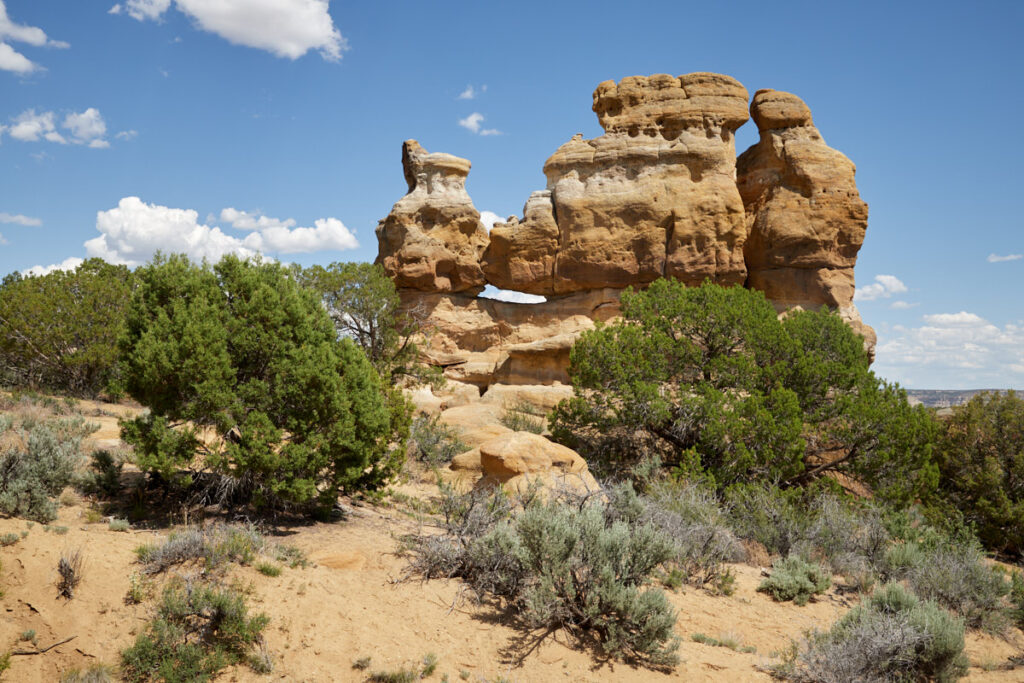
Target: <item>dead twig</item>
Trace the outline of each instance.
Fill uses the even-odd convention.
[[[31,651],[19,650],[13,651],[9,654],[13,655],[37,655],[45,653],[54,648],[67,643],[76,638],[78,635],[73,635],[45,648]]]

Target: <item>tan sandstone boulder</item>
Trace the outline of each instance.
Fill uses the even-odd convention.
[[[796,307],[816,310],[824,305],[837,310],[874,347],[874,332],[862,323],[854,305],[854,265],[867,228],[868,208],[856,188],[854,164],[840,152],[828,147],[812,120],[810,108],[796,95],[772,90],[758,90],[751,105],[751,114],[760,131],[760,141],[741,155],[737,163],[737,183],[744,202],[750,232],[744,250],[748,271],[748,286],[763,291],[779,310]]]
[[[585,462],[575,451],[555,443],[539,435],[527,432],[512,432],[482,444],[479,448],[479,461],[484,477],[478,485],[502,485],[513,491],[525,492],[531,486],[553,487],[564,486],[580,490],[596,491],[599,487],[596,481],[590,473]]]
[[[465,188],[470,162],[452,155],[440,153],[429,154],[414,140],[407,140],[403,145],[403,166],[409,192],[395,204],[388,216],[380,222],[376,230],[379,246],[377,261],[398,287],[433,292],[481,291],[485,283],[480,261],[488,240],[487,232]]]

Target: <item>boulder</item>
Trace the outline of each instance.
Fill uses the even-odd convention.
[[[565,486],[578,490],[595,491],[600,487],[590,473],[584,460],[574,451],[551,441],[542,436],[527,432],[512,432],[486,442],[479,447],[479,461],[484,477],[478,484],[479,486],[502,485],[513,491],[525,492],[532,486],[550,487]]]
[[[487,232],[465,188],[465,181],[470,169],[470,161],[442,153],[429,154],[415,140],[407,140],[403,145],[402,161],[409,192],[396,203],[387,217],[380,222],[376,230],[379,246],[377,261],[398,287],[431,292],[479,292],[486,282],[479,262],[488,242]]]

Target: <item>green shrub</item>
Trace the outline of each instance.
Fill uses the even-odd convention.
[[[678,638],[672,633],[676,615],[661,590],[645,587],[659,567],[674,557],[674,543],[657,527],[637,517],[632,518],[593,497],[584,501],[528,499],[523,509],[515,514],[499,492],[486,499],[476,493],[458,497],[448,492],[442,506],[446,517],[445,534],[420,537],[414,568],[425,576],[459,576],[480,594],[501,598],[521,617],[526,628],[564,628],[584,641],[595,640],[606,655],[632,659],[655,668],[671,668],[677,661]]]
[[[117,383],[117,340],[123,329],[125,313],[133,284],[133,275],[126,266],[109,264],[98,258],[91,258],[72,271],[54,271],[46,275],[22,277],[17,274],[5,277],[0,289],[0,379],[17,387],[42,388],[91,398]]]
[[[270,577],[276,577],[280,575],[282,570],[281,570],[280,566],[267,562],[260,562],[256,564],[256,568],[260,573]]]
[[[119,532],[127,532],[130,528],[130,524],[127,520],[121,519],[113,519],[108,523],[108,527],[110,531]]]
[[[1,535],[0,536],[0,546],[8,546],[16,544],[23,537],[17,533],[6,533]]]
[[[457,455],[468,450],[468,446],[460,438],[459,430],[440,421],[439,416],[430,416],[424,415],[416,418],[412,423],[409,442],[412,456],[433,467],[438,467],[446,465]]]
[[[781,673],[791,680],[819,683],[844,683],[848,681],[906,681],[933,680],[942,683],[956,680],[966,675],[968,663],[964,653],[964,625],[962,620],[952,616],[933,602],[921,600],[897,584],[889,584],[881,588],[838,621],[829,632],[812,634],[807,645]]]
[[[1024,572],[1018,571],[1014,571],[1012,575],[1011,586],[1011,606],[1010,617],[1018,628],[1024,629]]]
[[[775,481],[786,487],[808,485],[838,474],[871,487],[876,499],[904,503],[933,490],[938,474],[930,455],[937,426],[927,409],[910,407],[904,391],[872,374],[862,339],[835,313],[824,311],[791,311],[782,321],[761,292],[735,286],[726,288],[707,282],[697,287],[662,278],[639,292],[623,292],[621,319],[583,333],[571,350],[569,373],[575,395],[554,408],[550,426],[554,439],[577,450],[589,463],[620,469],[640,458],[655,456],[685,473],[709,478],[720,489],[746,481]]]
[[[974,396],[967,404],[953,408],[953,415],[946,421],[936,452],[941,475],[937,503],[940,508],[952,508],[963,514],[966,522],[974,526],[981,541],[988,549],[1014,556],[1024,552],[1024,463],[1024,399],[1014,391],[999,393],[984,393]]]
[[[515,431],[522,431],[540,434],[545,430],[545,418],[543,412],[531,404],[521,401],[510,406],[506,406],[500,420],[501,424]]]
[[[0,481],[0,514],[26,517],[43,523],[57,518],[57,497],[71,481],[82,460],[81,448],[82,440],[98,428],[79,419],[47,419],[39,422],[0,416]]]
[[[1006,596],[1011,592],[1011,585],[1002,574],[996,571],[985,562],[984,556],[976,545],[947,541],[935,545],[911,542],[892,546],[886,556],[886,575],[891,578],[905,581],[912,590],[923,599],[931,600],[962,617],[969,628],[978,628],[995,633],[1003,632],[1007,624],[1007,609]]]
[[[158,484],[187,487],[203,472],[202,500],[228,507],[251,503],[257,506],[292,507],[320,513],[333,509],[339,493],[380,488],[394,472],[396,444],[404,444],[408,422],[408,405],[390,392],[359,347],[349,337],[339,338],[329,316],[313,293],[300,287],[287,269],[278,264],[227,256],[213,267],[192,265],[184,256],[160,257],[135,271],[138,284],[127,313],[126,332],[120,339],[125,390],[151,412],[122,423],[122,438],[135,448],[136,464]],[[207,430],[201,442],[195,430]]]
[[[831,585],[831,578],[825,567],[809,562],[796,554],[774,562],[771,575],[760,584],[757,590],[768,594],[776,601],[792,601],[801,606],[806,604],[813,595],[824,593]]]
[[[728,527],[726,511],[715,492],[708,487],[697,484],[663,481],[651,484],[646,495],[638,496],[630,485],[612,487],[608,491],[614,509],[631,523],[641,520],[658,528],[674,545],[673,561],[675,568],[686,581],[695,585],[720,584],[729,573],[724,563],[744,560],[745,554],[737,538]]]
[[[110,498],[116,497],[122,489],[121,478],[124,464],[123,460],[107,450],[97,450],[92,453],[89,471],[80,476],[76,485],[83,493]]]
[[[224,667],[249,661],[262,641],[262,632],[270,620],[264,614],[250,616],[244,593],[226,586],[194,582],[175,577],[164,589],[156,616],[132,646],[122,652],[122,673],[127,681],[165,681],[169,682],[204,681],[211,679]]]

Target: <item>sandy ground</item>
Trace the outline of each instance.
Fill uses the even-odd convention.
[[[250,567],[236,567],[232,575],[253,587],[252,605],[271,617],[265,636],[275,661],[275,672],[261,677],[243,666],[226,672],[220,680],[363,681],[368,673],[351,668],[356,659],[371,657],[370,671],[387,671],[413,664],[429,652],[439,657],[437,672],[428,680],[494,681],[501,676],[510,681],[770,681],[761,668],[809,628],[826,628],[852,605],[849,599],[833,592],[803,607],[775,602],[755,590],[761,579],[759,568],[735,564],[736,590],[732,596],[720,596],[690,587],[668,594],[678,613],[681,664],[670,675],[596,659],[593,652],[575,649],[564,635],[556,635],[525,651],[524,636],[489,608],[460,597],[460,582],[402,580],[407,561],[399,555],[401,537],[418,527],[408,504],[393,503],[355,507],[346,520],[275,530],[275,540],[303,549],[314,564],[305,568],[285,568],[278,577],[266,577]],[[34,648],[18,639],[25,630],[34,629],[39,649],[73,636],[72,640],[43,654],[14,656],[4,681],[58,681],[62,672],[98,662],[117,664],[120,653],[145,626],[153,604],[126,605],[129,577],[138,570],[133,549],[167,534],[168,529],[111,531],[106,522],[86,523],[87,504],[81,501],[62,507],[55,525],[68,527],[64,534],[16,519],[0,519],[0,533],[29,532],[17,544],[0,548],[0,613],[0,651]],[[1024,650],[1024,634],[1016,630],[1004,639],[972,633],[967,639],[972,681],[1024,681],[1024,667],[1009,671],[994,670]],[[78,549],[84,554],[84,578],[72,601],[57,598],[57,564],[62,552]],[[692,642],[692,633],[732,638],[757,650],[749,654]],[[398,487],[409,498],[428,499],[438,491],[431,484],[417,483]],[[116,419],[101,415],[101,439],[116,439]]]

